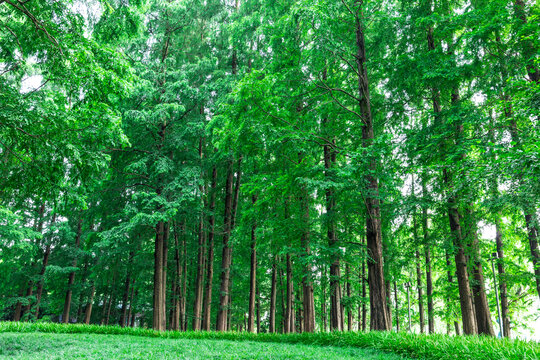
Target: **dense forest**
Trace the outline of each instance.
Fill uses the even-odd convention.
[[[540,8],[536,1],[518,0],[204,0],[0,0],[0,320],[62,322],[144,327],[160,330],[200,330],[264,332],[306,332],[382,330],[517,337],[540,317],[540,125]]]

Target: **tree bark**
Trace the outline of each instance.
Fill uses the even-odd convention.
[[[209,219],[208,244],[207,269],[206,274],[207,278],[206,285],[206,289],[204,301],[204,305],[203,330],[210,331],[211,323],[211,314],[212,292],[214,266],[214,244],[215,218],[214,214],[216,194],[217,178],[217,170],[214,165],[212,172],[212,180],[209,207]]]
[[[420,334],[425,332],[424,326],[425,327],[424,313],[423,298],[422,277],[422,273],[420,261],[420,253],[418,250],[415,252],[416,258],[416,271],[417,279],[418,301],[418,306],[420,326]]]
[[[130,251],[128,259],[128,263],[127,267],[126,276],[122,301],[121,315],[120,320],[120,326],[125,327],[128,320],[127,314],[129,295],[130,291],[131,277],[131,267],[133,262],[134,252]]]
[[[332,189],[328,187],[325,192],[326,196],[327,235],[329,246],[332,252],[331,256],[330,275],[330,331],[343,331],[343,315],[341,303],[340,266],[339,246],[335,226],[335,196]],[[332,178],[332,169],[336,161],[336,154],[329,145],[324,144],[324,151],[325,178],[329,180]],[[325,125],[328,122],[326,118],[322,120]],[[327,76],[323,74],[323,80]]]
[[[346,269],[345,267],[346,275],[346,294],[350,302],[351,297],[351,293],[350,272],[350,268],[349,263],[346,263]],[[352,331],[353,316],[351,307],[352,306],[348,305],[347,310],[347,327],[348,331]]]
[[[397,284],[395,280],[394,282],[394,293],[395,301],[396,317],[395,315],[396,321],[396,331],[398,332],[400,331],[399,312],[398,294],[397,289]]]
[[[75,271],[71,271],[68,277],[68,281],[66,295],[65,299],[63,312],[62,317],[62,322],[66,324],[69,323],[69,319],[71,303],[72,295],[72,287],[74,282],[75,276]],[[78,220],[76,239],[74,249],[78,250],[80,242],[82,229],[82,217]],[[77,267],[77,257],[75,257],[72,263],[72,267]]]
[[[198,254],[197,271],[196,275],[195,294],[193,313],[193,322],[192,326],[194,331],[197,331],[201,329],[201,316],[203,297],[204,279],[205,247],[204,217],[202,210],[199,217]]]
[[[256,228],[256,222],[254,219],[251,230],[251,250],[250,273],[250,290],[249,294],[248,315],[247,332],[255,332],[255,307],[257,280],[256,276],[257,274],[257,269]],[[252,195],[252,206],[254,207],[257,199],[256,195]]]
[[[495,336],[493,328],[489,306],[485,289],[485,282],[483,274],[483,265],[482,267],[477,231],[476,220],[473,213],[472,207],[467,208],[468,222],[468,232],[469,236],[472,240],[473,260],[473,273],[474,281],[472,285],[473,295],[478,332],[480,334],[491,336]]]
[[[434,315],[433,294],[433,290],[432,269],[430,247],[429,234],[428,223],[427,206],[423,205],[422,208],[422,225],[424,245],[424,253],[426,268],[426,294],[427,298],[428,318],[428,330],[430,334],[435,333],[434,324]],[[422,177],[422,196],[424,200],[424,204],[427,200],[427,190],[424,177]]]
[[[269,333],[275,333],[276,331],[275,323],[276,317],[276,307],[277,287],[277,283],[276,279],[277,273],[277,266],[276,262],[278,257],[274,257],[274,260],[272,264],[271,286],[270,301],[269,327]]]
[[[309,204],[309,195],[306,189],[302,188],[302,193],[301,202],[303,217],[303,228],[301,238],[301,246],[304,252],[304,257],[303,261],[304,265],[304,270],[302,278],[303,309],[302,322],[303,331],[308,332],[315,332],[315,314],[314,295],[312,275],[312,267],[309,258],[311,254],[310,241]]]
[[[163,303],[163,270],[164,248],[164,222],[160,220],[156,226],[156,234],[154,256],[154,284],[153,307],[153,329],[159,331],[163,331],[166,330],[162,327],[164,314]]]
[[[95,292],[95,284],[92,284],[91,292],[90,297],[85,310],[85,318],[84,322],[86,325],[90,324],[91,317]]]
[[[223,243],[222,258],[221,275],[220,298],[220,303],[218,311],[216,326],[217,331],[227,331],[227,319],[229,299],[229,286],[231,257],[231,250],[229,246],[229,241],[231,232],[232,210],[233,175],[233,163],[231,159],[228,164],[227,169],[225,192],[225,205],[224,222]]]
[[[286,255],[286,300],[285,325],[284,333],[291,333],[295,332],[294,299],[294,287],[292,275],[292,265],[291,256],[288,252]]]
[[[504,333],[502,336],[509,338],[511,334],[509,313],[508,294],[505,269],[504,262],[504,249],[502,237],[502,233],[500,227],[500,212],[496,216],[495,224],[496,228],[496,238],[495,236],[498,259],[497,260],[497,268],[499,276],[499,287],[501,298],[501,314],[503,325],[503,329]]]
[[[374,174],[377,169],[377,160],[372,158],[369,162],[369,169],[364,179],[368,185],[368,192],[365,200],[367,213],[366,220],[366,234],[369,259],[368,266],[368,278],[371,316],[370,325],[371,330],[390,330],[391,326],[389,315],[387,311],[385,282],[384,277],[381,220],[378,180]],[[355,23],[356,41],[356,57],[358,80],[358,89],[360,113],[362,117],[362,131],[363,147],[367,149],[371,146],[374,138],[374,132],[371,111],[369,88],[369,83],[366,64],[367,61],[365,47],[364,32],[361,17],[363,17],[362,10],[358,9],[360,13],[356,15]],[[359,0],[359,5],[361,8],[363,1]]]
[[[456,250],[455,253],[456,273],[457,275],[463,326],[465,334],[477,334],[477,327],[474,315],[473,305],[471,299],[471,292],[467,266],[467,260],[464,249],[464,240],[460,223],[460,215],[458,209],[458,204],[452,185],[452,175],[446,166],[443,170],[443,181],[449,190],[447,197],[447,201],[448,215],[453,244]],[[441,112],[440,99],[440,92],[435,86],[432,90],[432,100],[436,121],[440,121],[439,117]],[[427,39],[429,51],[435,51],[435,44],[433,34],[433,29],[431,26],[428,30]],[[452,104],[456,104],[459,100],[459,95],[454,87],[452,94]],[[456,134],[459,138],[462,131],[462,126],[458,124],[456,127]]]

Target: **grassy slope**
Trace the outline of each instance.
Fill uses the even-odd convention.
[[[357,333],[277,334],[258,334],[227,332],[228,333],[206,332],[159,332],[143,329],[122,328],[114,326],[76,325],[66,325],[42,323],[31,324],[27,323],[0,322],[0,332],[12,332],[81,333],[133,335],[174,339],[249,341],[311,345],[369,348],[390,352],[412,358],[431,360],[540,360],[540,343],[472,336],[462,337],[451,337],[443,335],[418,335],[405,333],[379,332]]]
[[[397,355],[382,353],[376,350],[345,347],[323,347],[300,344],[287,344],[265,343],[249,341],[238,342],[226,340],[163,339],[124,335],[80,334],[22,333],[2,333],[0,337],[0,359],[26,360],[57,359],[171,359],[297,359],[346,360],[360,359],[367,360],[399,360],[404,358]]]

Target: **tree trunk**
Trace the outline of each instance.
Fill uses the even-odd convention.
[[[130,324],[133,313],[133,308],[134,292],[134,288],[135,280],[134,278],[131,282],[131,286],[130,287],[131,289],[129,299],[129,307],[127,315],[127,317],[125,317],[125,325],[123,326],[129,326]]]
[[[287,253],[286,258],[286,301],[285,322],[285,326],[284,333],[290,333],[295,332],[294,309],[294,288],[292,276],[292,266],[291,257],[289,253]]]
[[[159,331],[163,331],[166,330],[162,327],[164,314],[163,303],[163,270],[164,248],[164,222],[160,220],[156,226],[156,235],[154,257],[154,284],[153,307],[153,329]]]
[[[367,296],[366,279],[366,258],[364,257],[362,261],[362,290],[361,288],[362,303],[361,307],[362,311],[362,331],[365,332],[367,328],[367,308],[365,300]],[[365,244],[364,238],[362,241]]]
[[[327,303],[327,298],[326,287],[328,278],[327,275],[326,266],[323,264],[321,283],[321,293],[322,291],[321,298],[321,302],[322,324],[322,332],[326,332],[328,328],[328,324]]]
[[[395,301],[396,317],[395,315],[396,321],[396,331],[398,332],[400,331],[399,312],[398,294],[397,289],[397,284],[395,280],[394,282],[394,293]]]
[[[249,296],[248,315],[247,332],[255,332],[255,318],[255,305],[257,278],[256,279],[257,267],[257,260],[256,237],[256,223],[254,219],[251,230],[251,250],[250,273],[250,287]],[[252,205],[254,208],[257,199],[256,195],[252,195]]]
[[[120,322],[120,327],[125,327],[128,320],[127,315],[128,303],[130,290],[131,278],[131,266],[133,262],[134,252],[130,251],[128,259],[128,263],[127,267],[126,278],[124,287],[124,291],[122,300],[122,304]]]
[[[275,333],[276,331],[275,323],[276,317],[276,303],[277,291],[276,287],[277,283],[276,279],[277,273],[277,266],[276,262],[278,257],[274,257],[274,260],[272,264],[271,286],[270,303],[269,326],[269,333]]]
[[[87,325],[91,324],[90,323],[93,305],[94,298],[95,292],[95,286],[93,283],[92,285],[90,297],[85,310],[85,318],[84,323]]]
[[[428,313],[428,329],[430,334],[435,333],[434,324],[433,290],[432,269],[431,261],[430,246],[429,236],[427,208],[425,205],[422,205],[422,223],[424,246],[424,253],[426,268],[426,290]],[[427,195],[427,190],[424,175],[422,178],[422,196],[425,203]]]
[[[502,233],[500,227],[500,213],[497,213],[495,222],[496,232],[496,236],[495,236],[498,259],[497,260],[497,268],[499,276],[498,280],[499,282],[499,287],[501,298],[501,314],[503,325],[503,329],[504,333],[502,336],[509,338],[511,333],[510,326],[509,312],[508,295],[504,262],[504,249],[502,237]]]
[[[225,191],[225,202],[224,223],[223,242],[221,274],[220,297],[220,303],[218,311],[216,326],[216,331],[227,331],[227,313],[229,301],[229,286],[231,257],[231,250],[229,246],[229,240],[231,232],[232,202],[233,180],[233,162],[230,160],[227,167],[227,173]]]
[[[33,292],[34,284],[33,280],[29,280],[26,295],[26,299],[28,300],[28,304],[23,308],[21,303],[19,301],[17,304],[15,313],[14,318],[18,319],[14,321],[19,321],[19,319],[22,319],[25,313],[29,313],[31,308],[31,301],[30,296],[31,298]],[[38,220],[35,227],[36,232],[41,234],[43,228],[45,207],[45,203],[42,203],[38,211]],[[31,268],[34,268],[35,264],[35,261],[32,261]]]
[[[257,328],[256,332],[259,333],[261,332],[261,315],[260,311],[261,307],[260,300],[260,295],[259,286],[257,282],[256,289],[256,322]]]
[[[175,258],[176,276],[175,280],[174,303],[173,305],[174,309],[173,314],[174,312],[171,328],[172,330],[179,331],[181,327],[181,307],[182,287],[182,283],[183,273],[182,264],[180,258],[180,250],[178,238],[178,230],[177,225],[174,221],[173,226],[173,231],[175,250],[174,256]]]
[[[339,246],[335,226],[335,197],[332,189],[329,187],[325,190],[326,196],[327,233],[328,241],[331,252],[331,258],[332,262],[330,266],[330,331],[343,331],[343,316],[341,303],[340,266]],[[336,161],[336,153],[331,149],[329,145],[324,145],[324,153],[325,179],[331,179],[332,175],[332,168]],[[323,119],[323,123],[327,123],[327,119]],[[327,76],[323,73],[323,79]]]
[[[350,274],[350,270],[349,263],[346,263],[346,270],[345,268],[346,274],[346,294],[349,301],[350,301],[351,297],[351,291]],[[352,331],[353,316],[351,307],[352,306],[348,305],[347,310],[347,327],[348,331]]]
[[[67,288],[62,317],[62,322],[66,324],[69,323],[70,309],[71,305],[72,293],[72,287],[74,282],[75,276],[75,271],[71,271],[68,277],[68,290]],[[78,250],[80,242],[82,229],[82,218],[79,218],[77,227],[77,231],[75,245],[74,250]],[[77,257],[75,257],[72,263],[72,267],[77,267]]]
[[[387,330],[392,329],[387,310],[385,283],[384,277],[381,220],[378,183],[378,179],[374,174],[377,169],[377,160],[372,158],[369,162],[369,170],[364,178],[368,185],[368,192],[365,200],[367,213],[366,220],[366,235],[369,260],[368,265],[368,278],[371,316],[370,325],[371,330]],[[375,136],[373,126],[370,104],[369,84],[366,65],[366,54],[363,27],[361,22],[362,10],[355,18],[356,46],[356,57],[358,80],[358,90],[360,113],[362,117],[362,131],[363,147],[368,148],[372,143]],[[362,7],[362,2],[358,5]]]
[[[455,249],[455,260],[457,272],[458,285],[463,326],[465,334],[477,334],[477,329],[471,297],[471,293],[467,265],[467,260],[464,250],[464,240],[460,223],[460,215],[458,209],[458,203],[452,189],[452,177],[447,167],[443,168],[443,181],[449,190],[447,197],[448,216],[453,243]],[[435,86],[432,90],[432,100],[436,121],[440,121],[439,117],[441,112],[440,99],[440,92]],[[433,28],[429,27],[427,36],[429,51],[435,51],[435,44],[433,34]],[[456,104],[459,100],[459,95],[454,87],[452,94],[452,104]],[[456,135],[459,137],[463,129],[461,125],[456,125]]]
[[[476,220],[473,213],[472,207],[467,208],[468,222],[468,236],[473,239],[469,242],[472,243],[473,256],[473,273],[474,281],[472,285],[473,295],[478,332],[480,334],[495,336],[493,328],[489,306],[485,289],[485,282],[483,274],[483,267],[481,261],[481,257],[477,232]]]
[[[420,253],[417,249],[415,253],[416,257],[416,271],[417,279],[418,301],[418,306],[420,326],[420,333],[424,333],[425,329],[424,330],[425,325],[424,314],[423,297],[422,278],[422,273],[420,261],[421,262]]]
[[[39,317],[40,304],[42,296],[43,288],[43,283],[44,283],[43,279],[46,269],[51,250],[51,245],[47,243],[44,253],[42,265],[42,269],[40,273],[40,279],[38,283],[36,295],[35,314],[35,318],[38,319]]]
[[[308,257],[311,255],[310,240],[309,205],[309,195],[306,189],[302,188],[302,193],[301,202],[303,217],[303,223],[304,229],[302,230],[301,241],[301,246],[304,252],[304,270],[302,278],[303,309],[302,320],[302,330],[306,332],[315,332],[315,312],[314,297],[311,262]]]
[[[211,311],[212,295],[214,255],[214,236],[215,218],[214,214],[216,194],[217,178],[217,170],[214,165],[212,172],[212,179],[209,209],[209,216],[208,247],[207,271],[206,274],[207,278],[206,285],[206,289],[204,301],[204,305],[203,330],[210,331],[211,323]]]
[[[40,304],[42,295],[44,282],[43,279],[46,269],[51,250],[51,243],[52,239],[48,239],[47,242],[48,242],[45,249],[43,257],[42,268],[40,272],[39,280],[36,293],[35,316],[36,321],[39,317]],[[56,213],[54,213],[50,223],[52,227],[56,220]]]
[[[201,329],[201,316],[203,296],[204,280],[205,246],[204,218],[203,210],[201,211],[199,218],[198,252],[197,271],[196,275],[195,294],[193,313],[193,322],[192,326],[194,331],[197,331]]]

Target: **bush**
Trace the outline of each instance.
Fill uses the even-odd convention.
[[[383,332],[372,332],[364,333],[350,332],[286,334],[255,334],[244,332],[196,332],[192,331],[184,332],[171,331],[161,332],[148,329],[113,326],[70,324],[0,322],[0,332],[86,333],[103,334],[118,334],[162,338],[231,340],[236,341],[251,341],[314,345],[371,348],[394,353],[410,358],[432,360],[540,360],[540,344],[536,342],[530,342],[519,340],[498,339],[482,336],[475,336],[453,337],[438,334],[434,335],[422,335],[405,333]]]

